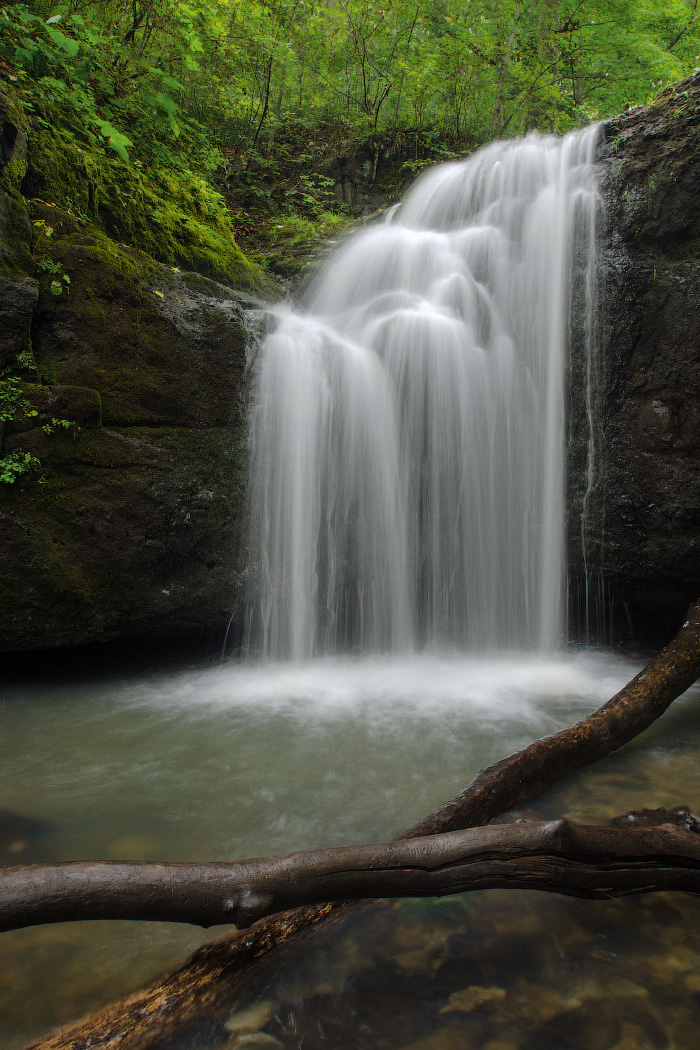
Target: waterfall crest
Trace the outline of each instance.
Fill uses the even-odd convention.
[[[571,287],[574,271],[594,274],[596,191],[593,160],[598,130],[593,128],[558,139],[533,134],[520,141],[492,144],[464,162],[443,164],[422,175],[392,219],[351,238],[329,262],[309,295],[306,313],[279,307],[276,327],[261,346],[252,420],[251,646],[268,656],[296,659],[334,650],[399,651],[434,643],[472,649],[517,648],[555,649],[563,634],[564,522],[564,390]]]

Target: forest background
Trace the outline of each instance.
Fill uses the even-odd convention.
[[[697,0],[393,0],[378,5],[374,0],[136,0],[26,0],[0,8],[0,75],[18,96],[28,120],[29,166],[21,188],[26,197],[49,201],[164,261],[224,277],[234,261],[233,235],[263,268],[284,270],[279,249],[301,254],[363,210],[361,200],[353,207],[335,195],[328,162],[368,148],[373,158],[396,156],[395,196],[422,166],[470,152],[484,142],[534,129],[558,133],[643,102],[700,65],[700,13]]]

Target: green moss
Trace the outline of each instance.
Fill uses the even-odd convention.
[[[29,230],[26,203],[20,192],[20,186],[26,171],[26,151],[27,121],[16,95],[8,85],[0,81],[0,129],[3,135],[5,163],[0,172],[0,276],[12,279],[22,278],[30,271],[32,263],[28,250]]]
[[[267,279],[260,269],[244,255],[235,240],[228,212],[222,198],[205,181],[194,174],[139,169],[103,155],[46,128],[36,127],[29,137],[28,169],[23,182],[25,196],[59,206],[74,216],[90,219],[106,233],[125,244],[134,246],[162,263],[196,271],[229,284],[241,285],[259,292],[265,291]]]
[[[314,219],[294,213],[274,216],[258,223],[255,232],[250,236],[248,248],[253,256],[263,267],[286,278],[298,277],[312,263],[318,260],[324,249],[333,244],[356,225],[356,220],[344,213],[323,211]]]
[[[72,552],[72,533],[78,501],[75,493],[67,490],[61,480],[48,476],[42,485],[24,485],[21,494],[23,514],[33,530],[36,542],[41,552],[42,568],[42,599],[46,616],[60,622],[64,617],[66,623],[79,622],[95,615],[97,609],[108,605],[109,586],[97,578],[91,567]],[[20,497],[19,489],[13,495]]]
[[[3,125],[10,125],[9,132],[15,143],[9,159],[0,172],[0,188],[12,196],[16,196],[19,192],[20,186],[26,172],[26,156],[23,146],[26,139],[28,124],[22,107],[16,95],[7,85],[0,81],[0,111]]]

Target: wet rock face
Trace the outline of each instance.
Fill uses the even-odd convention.
[[[630,639],[656,644],[669,640],[683,621],[687,607],[700,591],[700,260],[700,165],[697,146],[700,126],[700,74],[665,93],[649,107],[635,109],[606,124],[600,152],[604,205],[603,282],[604,314],[599,335],[601,348],[598,382],[597,477],[587,496],[589,520],[581,533],[580,514],[586,488],[586,452],[588,429],[581,406],[583,380],[580,348],[572,361],[572,418],[569,559],[575,617],[582,612],[586,555],[589,573],[589,596],[594,628],[604,640]]]
[[[3,428],[1,455],[18,450],[34,455],[41,464],[11,485],[0,484],[0,650],[42,649],[115,639],[212,631],[210,642],[220,641],[240,595],[244,549],[246,364],[242,301],[236,292],[193,274],[180,274],[110,240],[92,227],[52,207],[36,205],[31,218],[52,227],[50,258],[71,281],[58,297],[51,289],[52,272],[0,281],[0,310],[5,320],[0,337],[1,363],[23,377],[21,390],[33,414],[18,413]]]

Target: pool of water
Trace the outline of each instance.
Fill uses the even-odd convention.
[[[1,705],[0,864],[75,859],[231,859],[326,845],[380,840],[399,833],[461,789],[482,766],[598,706],[630,678],[639,665],[618,656],[583,652],[552,659],[513,657],[475,659],[443,654],[401,659],[331,659],[296,665],[228,665],[158,673],[74,674],[57,682],[5,687]],[[488,891],[440,901],[405,901],[367,909],[317,936],[282,972],[259,975],[230,1003],[230,1014],[211,1029],[210,1046],[333,1047],[518,1050],[695,1047],[700,1005],[700,903],[678,894],[611,903],[569,901],[542,894]],[[3,934],[0,958],[0,1050],[12,1049],[133,988],[182,959],[212,934],[173,924],[69,923]],[[700,810],[700,693],[691,690],[660,722],[626,750],[538,800],[541,813],[600,823],[627,809],[685,804]],[[235,1018],[254,1005],[244,1024]]]

